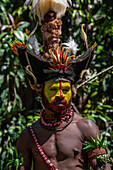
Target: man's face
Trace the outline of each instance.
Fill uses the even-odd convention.
[[[70,105],[72,97],[71,84],[69,83],[71,82],[58,80],[54,81],[56,80],[48,82],[47,82],[44,87],[44,94],[43,103],[45,107],[52,110],[52,111],[59,112],[65,112],[67,107],[68,106]]]

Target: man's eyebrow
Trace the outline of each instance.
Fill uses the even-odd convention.
[[[59,85],[57,84],[53,84],[49,86],[51,87],[49,88],[55,87],[59,87]]]
[[[63,87],[67,88],[70,88],[70,85],[62,85],[62,89]]]

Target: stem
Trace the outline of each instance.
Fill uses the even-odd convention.
[[[80,113],[73,102],[71,102],[71,104],[74,110],[77,114],[81,114]]]
[[[2,7],[1,9],[3,12],[7,21],[8,25],[10,25],[10,22],[5,11],[4,11]]]
[[[35,27],[28,37],[28,40],[36,31],[38,26],[38,22],[37,22]]]

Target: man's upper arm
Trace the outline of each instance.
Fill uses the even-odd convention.
[[[100,132],[97,126],[93,121],[89,119],[85,119],[83,124],[84,128],[83,126],[83,132],[84,140],[91,141],[90,137],[94,137],[92,138],[97,139],[97,133],[100,138]]]
[[[80,129],[81,128],[84,139],[84,141],[90,141],[91,143],[91,138],[89,137],[95,138],[93,139],[97,139],[97,133],[100,138],[100,133],[98,127],[97,126],[92,120],[88,119],[84,119],[82,123],[81,121]],[[91,165],[93,169],[98,170],[100,168],[98,162],[97,164],[97,160],[93,157],[89,159],[90,163],[90,165]],[[111,164],[106,164],[105,170],[111,170],[110,165]]]
[[[29,140],[30,142],[28,131],[26,130],[24,130],[20,135],[18,139],[16,147],[19,154],[22,154],[23,160],[23,164],[26,170],[30,170],[32,161],[32,154],[30,149],[30,145]]]

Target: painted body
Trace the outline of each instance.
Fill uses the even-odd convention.
[[[88,170],[88,163],[89,161],[94,170],[99,170],[96,159],[88,159],[86,154],[82,150],[82,143],[85,139],[86,140],[90,141],[90,136],[94,137],[92,138],[96,138],[96,136],[97,132],[99,135],[99,131],[98,128],[93,121],[86,119],[85,119],[80,116],[76,114],[75,113],[74,119],[71,124],[69,124],[66,128],[61,131],[52,131],[41,127],[40,123],[38,120],[37,122],[33,124],[33,127],[37,137],[38,141],[47,155],[51,161],[58,169],[59,170]],[[38,153],[35,152],[35,147],[32,141],[27,129],[22,132],[22,133],[19,138],[17,145],[17,149],[19,153],[23,153],[24,161],[24,165],[26,169],[26,170],[30,170],[32,161],[33,159],[33,170],[49,170],[49,169],[45,164],[41,157],[40,157]],[[106,165],[106,170],[110,170],[110,165]],[[59,126],[62,126],[66,124],[66,122],[64,122]]]
[[[88,159],[87,155],[82,149],[84,140],[90,141],[90,136],[92,136],[95,140],[97,137],[97,133],[100,137],[100,133],[98,128],[95,123],[91,120],[87,119],[85,119],[75,113],[74,112],[74,117],[70,124],[66,125],[71,120],[65,121],[67,120],[63,120],[61,124],[58,126],[59,130],[54,128],[55,129],[47,129],[47,126],[44,128],[41,123],[40,119],[35,123],[32,125],[36,135],[37,139],[43,150],[48,157],[51,161],[58,169],[59,170],[88,170],[88,161],[94,170],[99,170],[99,166],[96,160],[97,159],[92,158]],[[55,81],[51,81],[46,83],[44,87],[43,93],[44,95],[43,102],[45,105],[45,112],[47,117],[56,116],[62,114],[66,114],[67,107],[71,105],[70,104],[72,96],[72,91],[70,82],[66,81],[63,81],[57,80]],[[49,169],[42,159],[41,157],[36,151],[34,144],[28,131],[28,128],[21,133],[21,134],[18,140],[17,145],[17,149],[19,154],[22,153],[24,159],[24,163],[25,170],[31,170],[32,159],[33,161],[33,170],[49,170]],[[111,169],[109,164],[107,164],[105,169],[109,170]],[[54,110],[55,112],[52,111]]]

